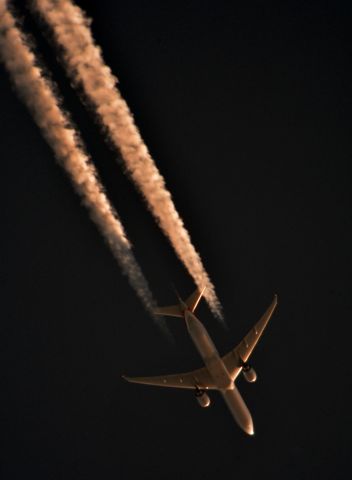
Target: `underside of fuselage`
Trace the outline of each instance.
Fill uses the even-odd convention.
[[[250,413],[239,391],[235,385],[232,390],[222,390],[221,393],[229,409],[235,420],[238,424],[247,434],[252,435],[254,434],[254,427],[252,418]]]

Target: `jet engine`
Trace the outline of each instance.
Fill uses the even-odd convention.
[[[198,389],[197,389],[195,393],[196,398],[199,404],[202,408],[208,408],[211,402],[210,397],[206,394],[204,390]]]
[[[257,375],[255,371],[250,365],[245,363],[243,366],[242,371],[244,377],[246,381],[250,383],[254,383],[257,379]]]

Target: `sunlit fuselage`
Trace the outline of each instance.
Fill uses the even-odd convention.
[[[212,378],[218,387],[219,389],[226,390],[234,388],[234,384],[217,350],[205,327],[195,316],[195,315],[188,310],[184,312],[187,328],[192,340],[204,362]]]
[[[244,431],[250,434],[254,433],[252,417],[232,379],[227,369],[207,331],[203,324],[198,320],[192,312],[185,310],[184,316],[188,331],[193,342],[204,362],[207,369],[215,384],[222,394],[235,419]],[[201,388],[203,386],[197,385]]]

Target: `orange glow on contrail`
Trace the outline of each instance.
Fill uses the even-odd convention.
[[[183,223],[176,209],[170,194],[166,187],[165,182],[146,147],[136,126],[132,115],[127,105],[116,86],[117,80],[103,60],[100,48],[95,44],[89,27],[90,21],[79,7],[73,5],[70,0],[33,0],[32,5],[50,27],[54,38],[59,47],[69,74],[75,84],[81,86],[87,99],[94,108],[103,128],[122,157],[129,173],[143,195],[151,211],[163,231],[168,238],[178,256],[183,263],[194,280],[199,289],[206,287],[205,296],[213,313],[221,318],[221,307],[216,295],[214,286],[204,268],[199,255],[192,244],[190,236]]]
[[[130,282],[147,309],[151,312],[154,306],[154,302],[146,281],[131,251],[130,244],[124,231],[123,227],[104,192],[94,167],[84,149],[82,143],[67,114],[62,109],[54,87],[43,74],[42,70],[35,61],[35,56],[22,32],[17,28],[13,14],[7,9],[6,1],[0,0],[0,56],[20,96],[30,111],[41,130],[45,138],[53,150],[57,159],[70,176],[73,184],[89,211],[92,218],[101,231],[123,271],[128,277]]]

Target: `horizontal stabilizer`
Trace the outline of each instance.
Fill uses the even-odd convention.
[[[197,307],[199,302],[200,301],[202,297],[206,287],[205,286],[202,290],[196,289],[196,290],[185,302],[189,310],[193,313]]]
[[[183,312],[180,306],[181,305],[172,305],[174,306],[157,307],[154,311],[155,314],[158,315],[170,316],[175,317],[183,317]]]

